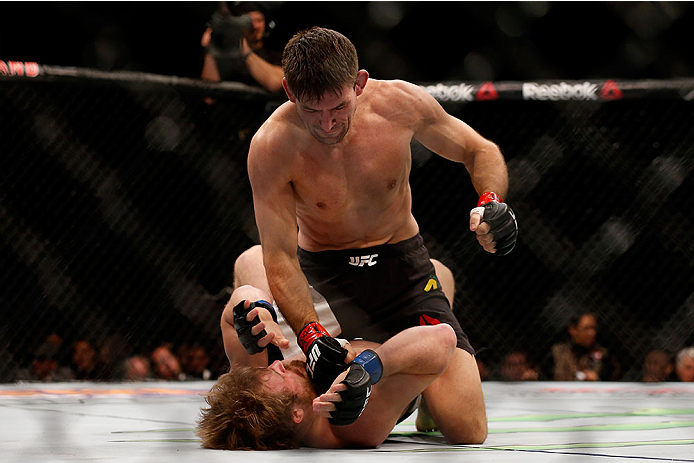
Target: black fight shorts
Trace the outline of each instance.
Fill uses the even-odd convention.
[[[311,252],[299,248],[298,255],[301,267],[309,283],[327,302],[341,328],[340,337],[348,340],[361,339],[381,343],[407,328],[415,326],[447,323],[455,330],[457,337],[457,346],[474,355],[474,350],[453,313],[437,278],[427,250],[420,234],[409,239],[393,244],[350,250],[334,250]]]

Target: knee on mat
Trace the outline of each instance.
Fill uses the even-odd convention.
[[[478,424],[472,428],[468,428],[463,432],[452,435],[449,434],[445,436],[448,442],[453,445],[461,445],[468,444],[466,445],[482,444],[486,440],[488,432],[486,421],[482,424]]]

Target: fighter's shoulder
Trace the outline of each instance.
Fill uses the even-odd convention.
[[[271,114],[254,135],[251,144],[251,154],[257,151],[266,152],[271,152],[285,148],[292,139],[300,134],[299,120],[293,104],[289,102],[285,102]]]
[[[400,120],[404,118],[404,122],[433,118],[438,110],[438,104],[423,87],[403,80],[377,80],[372,87],[370,97],[371,107],[375,113],[380,114],[387,118]]]
[[[373,88],[373,96],[374,100],[384,100],[388,102],[398,101],[406,104],[428,99],[428,94],[424,88],[413,83],[402,80],[375,80]]]

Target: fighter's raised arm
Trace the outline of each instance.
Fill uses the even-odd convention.
[[[475,232],[480,245],[488,252],[504,255],[510,252],[515,245],[517,234],[517,225],[514,213],[503,201],[508,192],[508,172],[504,158],[498,146],[482,136],[467,124],[459,119],[447,113],[439,103],[425,89],[410,83],[398,81],[404,93],[410,97],[413,105],[421,117],[415,132],[414,138],[432,151],[447,159],[464,164],[469,174],[474,187],[480,197],[476,207],[470,213],[470,230]]]

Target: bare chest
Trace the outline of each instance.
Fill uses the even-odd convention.
[[[368,142],[354,143],[347,146],[335,148],[323,156],[307,156],[302,159],[294,183],[294,187],[298,204],[306,213],[329,216],[357,212],[377,211],[386,208],[400,195],[405,194],[411,163],[409,140],[391,138],[388,142],[372,139]]]

